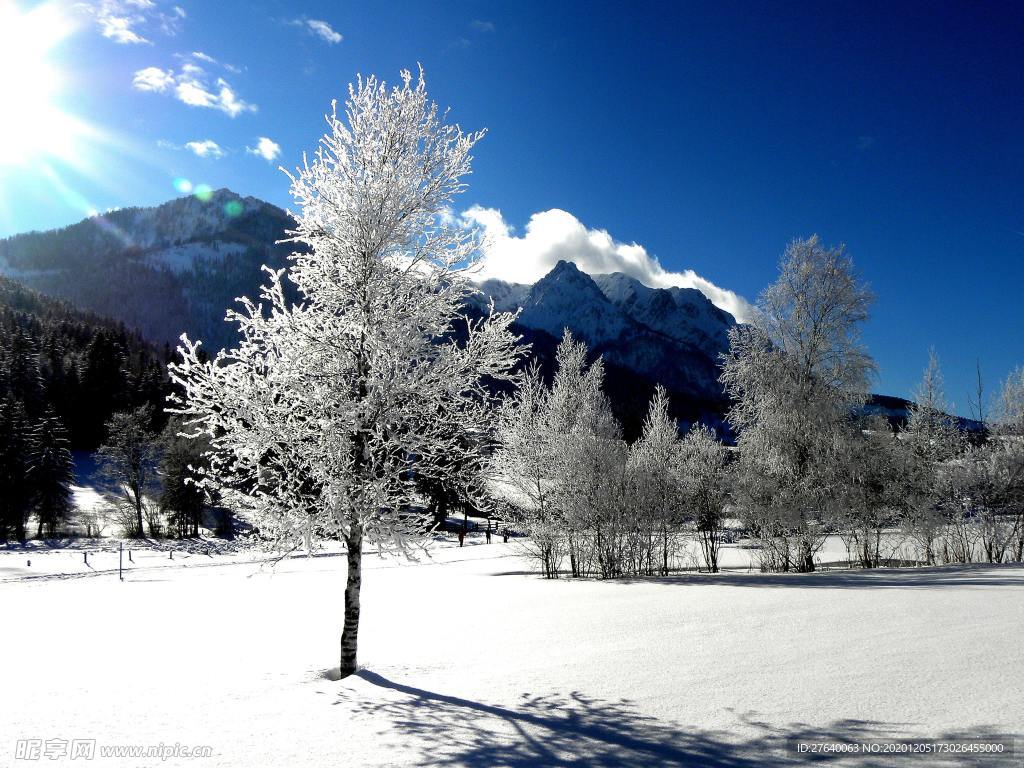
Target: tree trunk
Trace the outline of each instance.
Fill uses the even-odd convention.
[[[813,553],[810,544],[806,541],[800,541],[800,556],[797,570],[800,572],[815,572],[815,565],[813,557]]]
[[[141,493],[141,486],[133,486],[134,502],[137,520],[136,521],[137,529],[139,538],[145,538],[143,519]]]
[[[662,532],[663,536],[663,575],[667,576],[669,572],[669,563],[668,540],[667,526],[663,526]]]
[[[345,614],[340,646],[340,677],[344,678],[354,673],[357,667],[357,645],[360,611],[361,565],[362,549],[362,531],[360,526],[354,524],[347,540],[347,582],[345,592]]]

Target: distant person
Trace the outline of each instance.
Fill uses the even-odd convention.
[[[464,529],[460,529],[458,533],[459,546],[461,547],[464,545],[465,531]]]

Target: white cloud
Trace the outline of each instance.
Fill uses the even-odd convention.
[[[157,67],[148,67],[136,72],[134,76],[132,86],[137,90],[143,91],[164,92],[175,83],[175,79],[172,71],[168,70],[163,70]]]
[[[103,36],[121,44],[141,44],[151,42],[139,34],[133,29],[135,23],[131,17],[113,16],[103,16],[98,20]]]
[[[92,2],[80,2],[74,7],[94,17],[102,35],[118,44],[151,44],[151,40],[140,30],[155,26],[166,35],[176,35],[181,21],[185,16],[185,12],[176,5],[167,13],[161,11],[153,0],[96,0]]]
[[[248,103],[238,98],[227,82],[220,77],[217,81],[218,93],[218,98],[215,106],[231,116],[234,117],[245,111],[256,111],[256,106]]]
[[[175,90],[175,97],[183,103],[190,106],[211,108],[215,106],[216,96],[205,88],[203,85],[193,80],[187,79],[177,83]]]
[[[203,158],[218,159],[224,156],[225,152],[214,140],[206,139],[186,142],[184,147],[198,156]]]
[[[270,163],[280,155],[280,145],[269,138],[265,137],[259,137],[257,142],[256,147],[247,147],[245,152],[262,157]]]
[[[318,19],[300,18],[289,22],[293,25],[302,27],[311,34],[320,38],[329,44],[335,44],[339,43],[343,40],[343,36],[334,30],[328,22]]]
[[[656,258],[650,255],[642,245],[617,242],[606,230],[589,229],[573,215],[563,210],[553,209],[533,214],[522,236],[516,236],[498,209],[474,206],[462,214],[465,224],[479,226],[484,233],[483,256],[477,280],[494,278],[517,283],[534,283],[549,272],[561,260],[572,261],[584,272],[591,274],[622,272],[653,288],[682,287],[698,289],[718,307],[729,312],[740,322],[746,322],[752,317],[753,309],[747,300],[733,292],[719,287],[691,270],[672,272],[665,270]]]
[[[199,51],[193,51],[190,55],[196,59],[212,64],[218,63],[216,59],[209,55],[203,52]]]
[[[476,32],[489,33],[496,31],[496,27],[493,22],[485,20],[475,19],[469,24]]]
[[[221,77],[211,82],[206,73],[199,65],[190,62],[182,65],[176,74],[173,70],[163,70],[156,67],[149,67],[136,72],[133,81],[133,88],[143,91],[165,92],[173,88],[173,96],[186,105],[203,108],[218,109],[233,118],[245,111],[257,112],[257,107],[239,98],[231,86]]]

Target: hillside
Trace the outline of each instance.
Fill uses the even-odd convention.
[[[287,213],[272,205],[221,188],[205,202],[193,197],[179,198],[153,208],[126,208],[99,215],[57,231],[28,233],[0,241],[0,272],[44,293],[65,299],[77,308],[113,318],[155,343],[175,346],[182,331],[202,340],[213,351],[234,341],[234,329],[223,321],[225,313],[241,295],[256,296],[263,281],[262,264],[277,268],[287,265],[288,245],[276,245],[293,223]],[[563,328],[567,327],[606,360],[609,391],[628,433],[637,429],[656,381],[669,388],[680,419],[717,421],[723,410],[721,390],[717,382],[717,356],[728,347],[726,334],[735,321],[695,289],[652,289],[622,274],[587,276],[569,262],[562,262],[532,287],[492,281],[482,284],[478,307],[491,297],[500,308],[523,308],[517,330],[535,345],[535,355],[547,369]]]
[[[154,342],[175,344],[182,331],[202,340],[214,350],[232,341],[232,329],[223,322],[225,312],[240,295],[255,295],[264,278],[260,266],[284,267],[290,247],[274,244],[284,236],[292,221],[283,210],[262,201],[220,189],[204,202],[193,196],[176,199],[154,208],[125,208],[98,215],[57,231],[25,233],[0,241],[0,273],[44,293],[66,299],[78,308],[116,319]]]
[[[0,401],[19,403],[30,421],[52,411],[68,431],[72,449],[93,450],[103,437],[103,424],[112,412],[148,403],[161,406],[169,390],[165,367],[171,353],[169,348],[158,349],[136,332],[115,321],[75,309],[69,303],[40,294],[8,278],[0,277]],[[162,423],[162,413],[156,417]]]

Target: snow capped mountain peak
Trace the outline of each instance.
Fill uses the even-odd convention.
[[[488,280],[478,286],[483,295],[492,299],[499,310],[522,309],[519,325],[559,337],[567,327],[594,351],[614,363],[675,389],[704,397],[721,397],[721,388],[717,381],[718,356],[728,349],[728,329],[736,324],[731,315],[718,308],[698,290],[682,288],[652,288],[622,273],[589,276],[571,262],[563,260],[532,286]]]
[[[78,307],[122,321],[156,342],[175,342],[183,331],[202,339],[214,350],[233,341],[235,330],[224,322],[225,309],[234,305],[236,296],[256,296],[263,279],[262,264],[277,268],[286,265],[289,246],[276,244],[295,223],[284,210],[253,197],[244,197],[224,188],[206,194],[181,197],[152,208],[132,207],[108,211],[59,230],[22,234],[0,241],[0,272],[42,292],[66,299]]]
[[[655,330],[682,341],[702,347],[724,350],[728,347],[727,331],[735,324],[735,319],[728,313],[714,305],[701,291],[691,288],[651,288],[637,280],[621,273],[592,276],[594,281],[608,299],[634,319]]]
[[[548,332],[555,336],[561,336],[566,327],[585,339],[606,339],[620,336],[628,325],[628,319],[609,302],[591,277],[580,271],[573,262],[559,261],[552,270],[532,287],[524,304],[521,320],[525,325]]]

